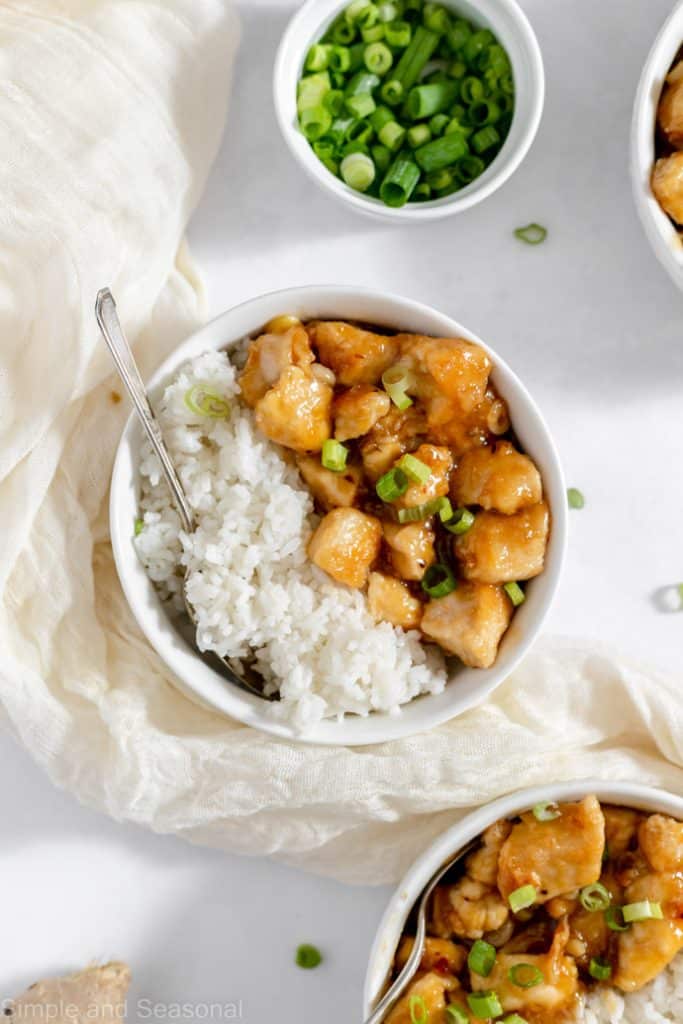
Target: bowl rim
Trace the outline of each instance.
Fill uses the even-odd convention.
[[[515,790],[469,812],[461,820],[444,831],[416,858],[395,889],[381,918],[371,947],[363,990],[363,1019],[369,1015],[379,996],[387,976],[383,966],[394,953],[406,920],[420,893],[439,866],[498,819],[512,816],[543,801],[563,802],[577,800],[593,793],[601,802],[666,814],[683,820],[683,798],[664,789],[625,781],[611,782],[594,778],[559,783],[538,785]]]
[[[683,0],[678,0],[658,32],[642,68],[634,100],[631,128],[630,161],[632,194],[638,215],[645,233],[656,256],[675,281],[681,286],[683,273],[683,247],[681,236],[670,219],[661,208],[652,191],[651,178],[655,160],[655,129],[658,104],[665,81],[677,53],[683,44]]]
[[[131,413],[120,437],[113,469],[109,505],[111,541],[116,567],[129,607],[140,629],[169,669],[178,688],[196,703],[277,737],[308,744],[360,746],[404,738],[435,727],[482,703],[514,670],[535,641],[557,593],[566,553],[568,517],[564,476],[555,444],[537,405],[518,377],[494,350],[457,321],[420,302],[384,292],[346,285],[312,285],[275,291],[250,299],[224,312],[176,346],[145,383],[152,393],[186,360],[210,349],[223,349],[248,334],[258,331],[277,312],[332,306],[345,300],[360,305],[385,308],[386,324],[415,321],[431,324],[431,333],[442,331],[468,339],[482,346],[494,361],[494,374],[505,379],[502,397],[518,402],[516,424],[522,407],[534,434],[532,444],[534,459],[546,462],[543,474],[544,494],[551,510],[552,526],[544,571],[534,581],[540,592],[537,602],[528,602],[530,619],[511,636],[514,625],[508,629],[509,647],[501,651],[491,670],[462,669],[463,674],[476,673],[471,687],[451,677],[442,694],[417,696],[397,713],[374,712],[365,717],[350,716],[341,722],[327,718],[307,732],[299,733],[288,722],[271,717],[262,700],[230,684],[206,664],[175,630],[131,544],[131,527],[137,513],[138,447],[141,433],[135,412]],[[249,329],[238,329],[239,324],[250,323]],[[383,322],[379,312],[375,322]]]
[[[319,21],[319,27],[348,5],[348,0],[305,0],[288,23],[277,50],[273,74],[273,96],[276,118],[282,135],[291,154],[312,180],[325,191],[360,213],[396,223],[422,223],[464,212],[497,191],[516,171],[528,153],[538,132],[545,101],[545,73],[541,49],[529,19],[516,0],[467,0],[474,6],[483,2],[497,7],[514,22],[521,42],[528,56],[531,81],[529,108],[524,128],[514,150],[510,145],[512,128],[497,158],[479,178],[454,195],[416,204],[408,204],[399,208],[388,207],[353,190],[324,167],[308,145],[304,149],[300,144],[300,133],[286,115],[285,83],[288,75],[290,54],[297,53],[297,67],[312,41],[307,32],[304,45],[297,41],[301,26],[317,6],[323,8]],[[448,6],[457,7],[457,0],[443,0]],[[504,154],[507,160],[499,161]],[[493,170],[498,162],[499,170]]]

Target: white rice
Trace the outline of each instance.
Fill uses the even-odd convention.
[[[596,990],[586,999],[577,1019],[577,1024],[639,1024],[671,1024],[671,1022],[683,1022],[683,957],[679,954],[668,968],[659,974],[655,980],[641,990],[625,995],[608,988]]]
[[[325,718],[376,711],[398,713],[400,706],[422,693],[441,693],[447,681],[443,656],[434,646],[424,646],[418,633],[373,622],[362,593],[335,583],[307,559],[306,544],[319,519],[314,512],[312,499],[296,468],[286,462],[278,449],[257,432],[251,411],[239,400],[235,369],[225,353],[210,351],[183,366],[155,406],[162,430],[197,520],[197,531],[190,537],[183,532],[155,455],[146,441],[141,452],[141,512],[144,524],[135,541],[139,556],[160,594],[174,612],[183,612],[182,589],[184,570],[189,567],[188,596],[198,618],[197,640],[200,649],[239,660],[254,655],[256,669],[263,675],[270,692],[280,691],[280,701],[269,705],[275,715],[286,717],[301,731]],[[212,419],[191,413],[184,400],[187,390],[197,383],[209,386],[230,401],[229,419]]]

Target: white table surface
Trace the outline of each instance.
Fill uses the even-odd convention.
[[[513,365],[538,399],[559,444],[570,483],[584,490],[588,506],[573,515],[569,562],[549,627],[554,632],[596,636],[658,667],[679,671],[683,617],[658,611],[653,596],[664,585],[683,579],[683,474],[681,470],[683,355],[683,300],[649,252],[632,207],[627,162],[630,109],[640,67],[672,0],[523,0],[544,51],[548,84],[546,109],[538,140],[522,168],[496,196],[460,217],[425,227],[396,229],[358,217],[315,190],[293,162],[277,134],[270,98],[271,58],[293,4],[252,0],[243,6],[243,42],[225,139],[205,196],[191,224],[190,241],[208,279],[212,314],[268,289],[315,282],[359,283],[406,294],[440,307],[479,333]],[[202,1020],[201,1003],[241,1001],[242,1019],[250,1024],[296,1024],[323,1019],[329,1024],[350,1024],[357,1016],[367,951],[388,890],[350,889],[263,861],[236,859],[105,820],[57,792],[5,734],[0,739],[0,889],[2,896],[0,1001],[43,973],[76,966],[97,957],[126,957],[135,972],[129,1019],[139,1019],[135,1000],[200,1004],[193,1019]],[[292,966],[293,950],[301,940],[319,943],[328,958],[319,971],[303,972]],[[513,228],[533,220],[546,224],[551,234],[542,248],[526,248],[512,237]]]

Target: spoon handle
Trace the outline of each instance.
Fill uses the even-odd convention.
[[[97,322],[143,427],[152,446],[159,459],[164,476],[171,492],[175,507],[180,517],[183,529],[188,533],[192,533],[195,527],[194,516],[162,435],[161,429],[151,406],[132,352],[125,336],[117,313],[116,304],[109,288],[104,288],[98,292],[95,308]]]

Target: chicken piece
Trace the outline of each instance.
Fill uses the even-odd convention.
[[[383,529],[379,520],[354,508],[336,508],[326,514],[308,543],[308,555],[313,562],[334,579],[351,587],[361,588],[365,585],[371,565],[379,554]]]
[[[301,451],[319,451],[331,434],[331,410],[333,391],[328,384],[320,382],[308,371],[296,366],[289,366],[282,374],[276,386],[270,389],[256,404],[255,413],[256,425],[267,438],[288,448]]]
[[[683,146],[683,61],[679,61],[669,74],[660,99],[658,110],[658,123],[661,130],[671,145],[678,150]]]
[[[535,1013],[554,1014],[543,1019],[560,1020],[554,1015],[573,1004],[579,991],[579,982],[576,964],[565,952],[569,934],[568,923],[564,922],[557,926],[550,950],[544,954],[521,953],[517,954],[499,953],[491,973],[486,978],[471,971],[470,978],[472,991],[492,990],[496,992],[505,1013]],[[529,967],[539,970],[544,981],[527,988],[517,985],[510,979],[509,973],[524,964],[526,973]]]
[[[649,874],[639,878],[628,887],[625,894],[626,904],[647,901],[660,903],[663,915],[663,920],[654,919],[633,923],[627,931],[618,934],[617,965],[612,977],[612,983],[627,993],[641,988],[665,969],[683,947],[683,877],[678,874],[663,873],[659,874]]]
[[[605,836],[607,856],[612,860],[621,857],[627,850],[636,848],[637,842],[638,827],[643,818],[641,813],[632,809],[607,805],[603,805],[603,813],[605,820]]]
[[[652,868],[659,872],[683,872],[683,823],[669,817],[658,814],[652,814],[641,823],[638,831],[639,843],[642,851]]]
[[[419,1004],[421,1013],[423,1004],[426,1012],[425,1020],[432,1024],[440,1024],[445,1021],[446,993],[459,987],[457,979],[434,972],[430,972],[418,978],[408,989],[407,993],[403,996],[385,1019],[385,1024],[413,1024],[415,1016],[413,1009],[415,1005],[415,999],[421,1000]]]
[[[458,945],[447,939],[437,938],[428,936],[425,940],[423,953],[420,963],[420,970],[429,971],[434,971],[439,974],[448,974],[455,975],[461,971],[467,959],[467,950],[462,946]],[[398,970],[402,969],[411,954],[415,938],[408,936],[403,936],[396,955],[395,966]]]
[[[360,446],[361,456],[366,474],[373,482],[390,469],[396,460],[407,451],[415,449],[428,429],[423,412],[413,406],[402,412],[393,406],[388,413],[378,421],[362,441]]]
[[[678,151],[656,161],[652,175],[651,183],[653,192],[658,202],[666,214],[678,225],[683,225],[683,152]]]
[[[45,979],[33,984],[17,999],[3,1003],[7,1021],[48,1021],[52,1024],[119,1024],[126,1017],[126,997],[131,978],[129,966],[120,962],[111,962],[101,966],[93,965],[66,977]]]
[[[377,384],[385,370],[389,368],[395,360],[398,353],[398,342],[394,336],[380,335],[343,322],[331,321],[318,321],[308,324],[307,328],[310,340],[317,351],[321,362],[333,370],[339,384],[346,386],[358,384]]]
[[[474,407],[472,411],[466,414],[454,409],[451,416],[443,422],[437,424],[430,419],[429,436],[432,442],[448,447],[458,456],[468,451],[491,445],[510,428],[510,421],[507,407],[503,400],[499,398],[493,389],[489,387],[486,391],[483,401]]]
[[[239,378],[241,392],[246,404],[253,408],[269,389],[278,383],[283,372],[290,366],[294,365],[304,368],[310,365],[314,359],[307,334],[302,325],[292,327],[283,333],[266,333],[250,343],[246,364]]]
[[[417,394],[427,407],[429,424],[435,426],[445,423],[453,418],[455,414],[465,415],[472,412],[484,399],[492,366],[491,361],[482,347],[460,338],[435,338],[419,335],[399,335],[397,339],[401,348],[400,364],[406,366],[412,374],[415,384],[408,390]]]
[[[301,475],[317,502],[327,511],[336,507],[350,507],[356,503],[362,480],[362,470],[359,466],[350,464],[341,472],[336,472],[326,469],[316,456],[299,453],[296,457],[296,463]]]
[[[569,918],[570,930],[570,941],[568,945],[568,950],[581,965],[587,969],[592,958],[602,956],[608,948],[612,933],[608,927],[604,913],[586,911],[579,903]]]
[[[371,572],[369,577],[368,594],[368,608],[370,613],[377,622],[385,621],[408,630],[418,628],[421,620],[423,605],[419,600],[413,597],[405,583],[393,577],[377,572]]]
[[[454,552],[461,565],[463,575],[466,579],[490,584],[526,580],[538,575],[543,569],[549,530],[549,513],[547,504],[543,502],[508,517],[496,512],[485,511],[476,515],[474,524],[466,533],[454,539]]]
[[[411,483],[404,494],[392,504],[397,508],[412,508],[423,504],[437,497],[446,496],[449,490],[449,478],[453,463],[453,458],[449,449],[435,446],[430,444],[423,444],[411,454],[431,470],[429,478],[423,483]]]
[[[495,661],[500,641],[508,626],[514,610],[502,587],[476,583],[460,583],[454,591],[445,597],[430,600],[423,614],[421,628],[424,635],[440,644],[442,648],[458,656],[465,665],[474,668],[489,668]]]
[[[484,510],[493,510],[509,515],[540,502],[542,498],[542,484],[540,474],[530,458],[517,451],[510,442],[500,441],[493,447],[483,447],[470,450],[461,457],[451,481],[451,496],[456,506],[480,505]]]
[[[560,805],[560,816],[550,821],[538,821],[532,812],[523,813],[520,823],[514,825],[501,850],[499,861],[498,888],[505,901],[518,887],[529,884],[537,889],[537,903],[545,903],[554,897],[564,895],[600,879],[604,844],[604,818],[597,798],[591,794],[578,803],[565,803]]]
[[[394,570],[403,580],[416,581],[421,580],[427,568],[435,561],[434,532],[431,526],[424,521],[401,525],[386,520],[383,524],[384,537],[389,551],[389,559]]]
[[[466,875],[453,885],[437,887],[434,893],[432,907],[431,933],[440,937],[449,938],[455,935],[461,937],[471,939],[481,938],[484,934],[501,928],[508,918],[510,909],[497,891]]]
[[[386,392],[369,385],[357,385],[338,395],[333,402],[334,437],[341,442],[362,436],[374,427],[376,423],[390,411],[391,400]]]
[[[493,888],[497,885],[498,861],[503,843],[510,833],[512,826],[510,822],[505,819],[501,819],[487,828],[482,835],[482,845],[467,858],[466,865],[467,874],[475,880]]]
[[[641,849],[633,851],[628,851],[620,856],[614,866],[614,876],[619,885],[624,889],[631,885],[638,879],[646,875],[650,872],[651,868]]]

